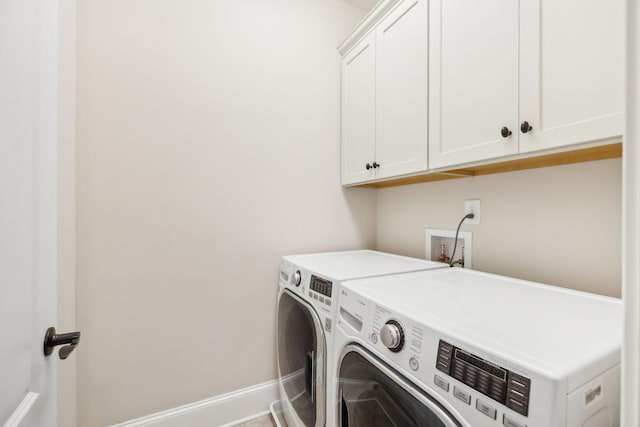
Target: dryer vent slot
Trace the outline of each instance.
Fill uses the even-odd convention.
[[[361,330],[363,326],[363,322],[347,311],[342,307],[340,309],[340,315],[342,319],[343,320],[350,326],[355,330],[358,332],[361,331]]]

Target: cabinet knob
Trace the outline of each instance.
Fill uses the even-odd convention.
[[[501,136],[504,138],[506,138],[513,134],[512,133],[507,127],[502,127],[501,130]]]
[[[525,134],[529,132],[533,129],[531,125],[526,121],[523,121],[521,124],[520,129],[523,134]]]
[[[372,166],[374,168],[379,168],[380,166],[381,165],[376,162],[374,162]]]
[[[368,163],[367,163],[365,167],[366,167],[367,170],[370,170],[372,167],[372,165]]]

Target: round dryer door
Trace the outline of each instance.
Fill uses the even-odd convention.
[[[278,336],[277,340],[278,350],[278,363],[282,393],[282,399],[288,402],[293,414],[285,412],[287,418],[293,420],[289,423],[296,425],[301,422],[305,427],[323,426],[325,409],[324,400],[324,367],[322,363],[324,359],[324,337],[320,321],[312,306],[285,289],[280,296],[278,304]]]
[[[398,426],[409,427],[457,427],[461,425],[445,408],[387,366],[359,346],[351,345],[346,348],[341,359],[339,371],[339,426],[344,427],[394,427]]]

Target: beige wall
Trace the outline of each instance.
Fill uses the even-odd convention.
[[[59,143],[58,160],[58,317],[56,328],[61,332],[77,331],[75,295],[75,224],[75,103],[76,99],[75,82],[75,46],[76,25],[75,16],[75,0],[59,0],[59,87],[60,95],[58,99],[58,139]],[[76,427],[76,376],[77,352],[73,352],[64,362],[58,363],[58,426]]]
[[[82,0],[77,10],[77,56],[78,60],[76,186],[67,187],[61,207],[61,230],[66,230],[61,275],[60,321],[71,329],[75,319],[67,309],[74,303],[77,274],[77,325],[84,335],[77,353],[77,426],[105,426],[275,378],[274,330],[277,268],[281,254],[366,247],[424,257],[425,227],[456,228],[466,198],[482,199],[482,224],[462,227],[474,233],[474,268],[615,296],[620,296],[620,160],[613,160],[378,190],[341,189],[339,182],[339,58],[334,48],[365,13],[338,0],[215,1],[193,0]],[[72,368],[61,375],[60,425],[72,426],[76,376]],[[62,153],[61,164],[73,161],[73,150]],[[72,166],[60,181],[73,183]],[[68,269],[77,246],[77,269]]]
[[[365,12],[336,0],[213,1],[195,0],[82,0],[77,8],[77,317],[83,335],[78,354],[78,426],[102,426],[163,410],[275,378],[275,309],[279,257],[289,253],[375,246],[375,192],[368,190],[342,190],[339,181],[340,60],[335,48]]]
[[[425,227],[455,229],[464,213],[464,199],[481,199],[481,225],[463,225],[461,229],[473,232],[473,255],[474,269],[619,297],[621,270],[621,159],[614,159],[566,166],[553,167],[385,189],[378,192],[378,217],[377,248],[382,250],[420,257],[425,256]]]

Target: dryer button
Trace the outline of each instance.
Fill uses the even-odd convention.
[[[476,402],[476,409],[491,418],[495,420],[497,411],[496,409],[490,406],[483,402],[479,399],[477,399]]]
[[[503,416],[503,425],[507,427],[527,427],[526,425],[519,422],[517,422],[513,420],[505,414]]]
[[[414,371],[417,371],[419,368],[419,364],[418,360],[414,357],[413,357],[409,360],[409,364],[410,368]]]
[[[454,385],[453,392],[454,396],[468,405],[471,403],[471,395],[468,393],[462,390],[458,387]]]
[[[447,392],[449,391],[449,382],[442,378],[436,374],[434,376],[434,383],[439,387]]]

